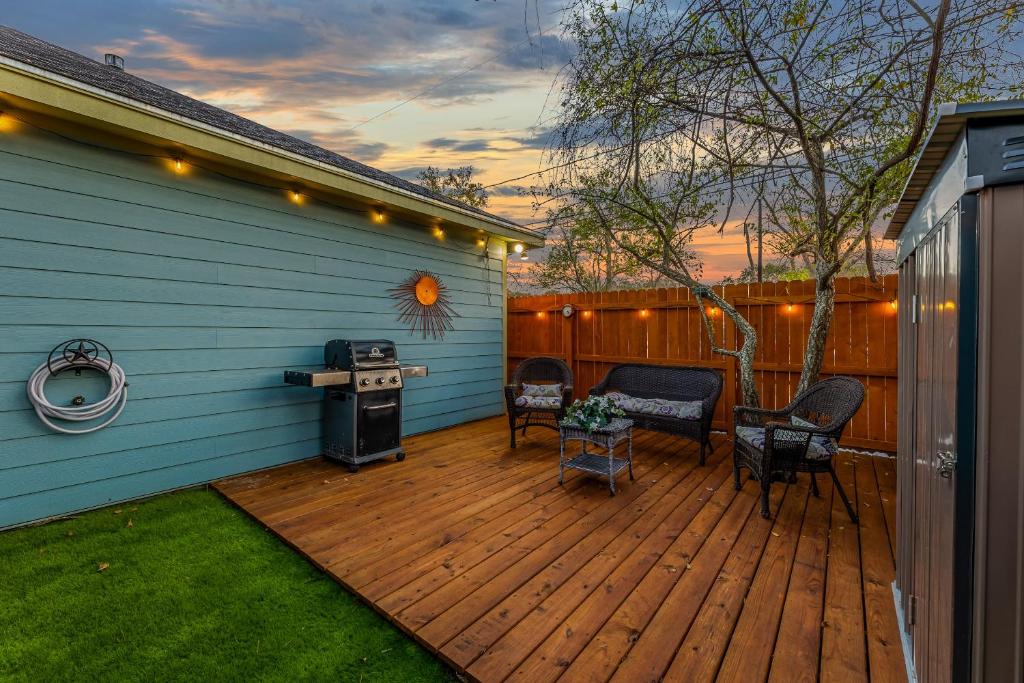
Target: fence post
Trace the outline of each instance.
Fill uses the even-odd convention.
[[[575,378],[578,374],[578,370],[575,366],[576,347],[575,322],[578,313],[574,313],[571,317],[565,317],[560,310],[555,313],[562,319],[562,353],[566,363],[572,371]],[[570,301],[566,297],[565,302]]]

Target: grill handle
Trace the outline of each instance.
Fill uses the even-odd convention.
[[[394,408],[399,405],[395,402],[385,404],[377,405],[364,405],[363,408],[364,411],[379,410]]]

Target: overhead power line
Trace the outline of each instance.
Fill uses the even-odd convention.
[[[767,167],[764,176],[751,177],[739,181],[723,180],[714,181],[700,186],[700,191],[705,192],[720,189],[731,188],[737,190],[755,187],[763,183],[772,184],[792,173],[790,168],[774,167]],[[842,154],[837,157],[836,161],[854,161],[871,157],[871,152],[866,151],[861,154]],[[536,225],[552,224],[550,218],[545,218],[531,221],[518,223],[520,227],[530,228]],[[615,147],[593,155],[559,165],[563,166],[614,151]],[[659,200],[670,198],[670,193],[653,196],[652,199]],[[543,169],[540,173],[551,169]],[[535,174],[528,174],[525,178]]]

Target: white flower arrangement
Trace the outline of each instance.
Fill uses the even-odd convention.
[[[576,400],[567,409],[562,424],[568,426],[578,427],[589,433],[606,426],[614,417],[625,417],[625,412],[617,406],[613,400],[605,396],[591,396],[584,400]]]

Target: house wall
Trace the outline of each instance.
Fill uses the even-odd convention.
[[[422,226],[395,222],[375,225],[364,212],[344,210],[310,200],[300,206],[290,203],[283,193],[190,167],[184,175],[173,174],[166,161],[94,148],[22,125],[0,135],[0,528],[312,456],[319,452],[320,391],[282,385],[282,370],[322,364],[322,344],[329,338],[389,338],[397,341],[402,362],[428,364],[429,378],[410,380],[405,395],[404,434],[427,431],[502,412],[503,323],[502,246],[492,239],[489,257],[471,240],[437,240]],[[127,409],[114,425],[91,435],[69,436],[49,432],[34,415],[25,396],[25,381],[57,343],[75,337],[93,337],[110,347],[130,383]],[[419,268],[436,272],[448,287],[457,313],[454,330],[441,343],[411,335],[398,321],[389,290]],[[47,384],[48,397],[58,403],[81,393],[91,400],[105,393],[105,382],[87,372],[79,378],[68,372]]]

